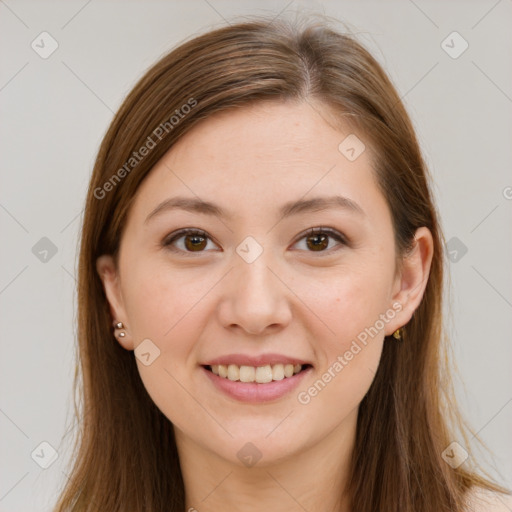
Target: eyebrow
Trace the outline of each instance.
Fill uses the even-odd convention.
[[[322,211],[333,208],[343,209],[365,217],[365,213],[360,205],[347,197],[336,195],[337,196],[318,197],[305,200],[301,199],[296,201],[291,201],[283,205],[279,211],[280,216],[284,218],[303,213],[317,211]],[[155,207],[147,217],[144,223],[165,211],[179,209],[191,212],[213,216],[225,219],[232,219],[233,215],[214,203],[191,197],[172,197],[162,202]]]

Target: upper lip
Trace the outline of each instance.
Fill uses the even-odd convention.
[[[256,356],[241,354],[233,354],[217,357],[204,363],[203,366],[224,365],[234,364],[238,366],[254,366],[254,367],[279,364],[297,364],[306,365],[311,363],[301,359],[296,358],[296,357],[273,353],[269,353],[267,354],[263,354]]]

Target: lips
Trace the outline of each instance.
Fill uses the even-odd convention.
[[[313,366],[307,361],[280,354],[266,354],[258,356],[249,356],[241,354],[233,354],[228,356],[221,356],[201,365],[208,379],[218,390],[239,401],[254,403],[273,401],[282,398],[298,385],[301,380],[313,370]]]
[[[201,370],[207,379],[213,386],[217,390],[226,396],[239,402],[242,402],[255,404],[267,402],[273,402],[284,399],[306,378],[310,375],[313,370],[311,365],[301,366],[301,370],[290,377],[285,377],[280,380],[272,380],[264,383],[235,381],[220,376],[213,373],[209,367],[201,367]]]
[[[226,356],[222,356],[208,362],[203,367],[222,378],[226,378],[233,381],[264,383],[281,380],[285,378],[289,378],[311,365],[305,361],[280,354],[264,354],[257,356],[251,356],[240,354],[234,354]]]

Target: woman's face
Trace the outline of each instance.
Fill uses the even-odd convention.
[[[131,209],[121,243],[118,269],[107,255],[97,261],[115,319],[124,322],[128,336],[119,340],[126,349],[135,351],[140,376],[150,396],[174,426],[178,440],[232,462],[246,464],[261,457],[261,464],[279,460],[314,446],[335,429],[341,437],[354,429],[358,405],[368,390],[378,366],[385,337],[407,322],[420,300],[426,280],[417,258],[405,275],[396,275],[394,237],[389,209],[376,184],[369,162],[369,149],[363,150],[364,136],[335,130],[320,117],[320,105],[273,103],[264,103],[211,116],[189,132],[161,159],[141,185]],[[290,365],[300,365],[302,370],[290,378]],[[184,228],[202,232],[198,234],[176,234]],[[183,208],[164,205],[179,198]],[[200,207],[200,200],[212,205]]]

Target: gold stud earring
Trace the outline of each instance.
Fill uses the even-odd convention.
[[[402,328],[398,328],[392,335],[395,339],[400,340],[402,337],[402,333],[403,329]]]

